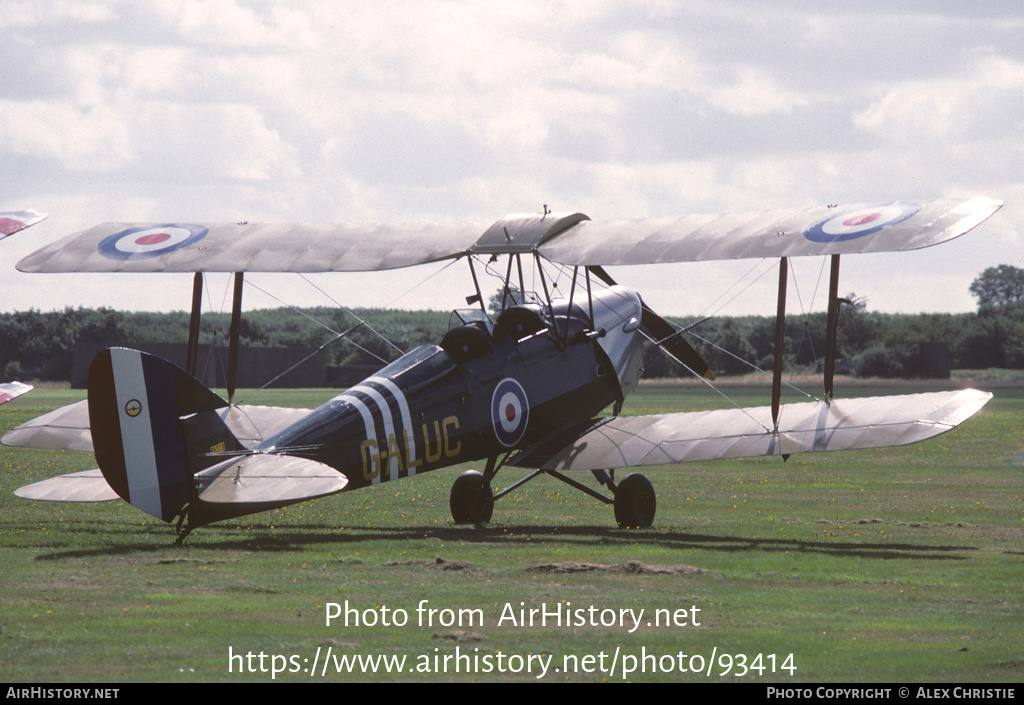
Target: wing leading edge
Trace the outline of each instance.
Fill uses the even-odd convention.
[[[993,397],[990,393],[971,389],[956,391],[790,404],[782,406],[778,431],[774,431],[770,406],[629,417],[616,417],[601,421],[562,450],[546,458],[522,456],[511,464],[548,470],[600,470],[738,458],[888,447],[920,442],[952,429],[980,410]]]

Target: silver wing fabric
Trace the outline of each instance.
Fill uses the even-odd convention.
[[[551,470],[602,470],[723,459],[899,446],[925,440],[954,428],[982,408],[993,397],[990,393],[970,389],[958,391],[788,404],[781,407],[779,429],[774,431],[770,407],[741,408],[657,415],[611,418],[601,422],[542,464],[527,456],[512,464]]]
[[[23,499],[38,501],[73,502],[99,502],[120,499],[103,476],[99,468],[57,476],[18,488],[13,494]]]
[[[995,213],[1003,203],[984,197],[967,200],[941,200],[923,204],[906,202],[823,207],[786,211],[611,222],[583,222],[542,246],[539,251],[546,259],[566,265],[627,265],[755,258],[804,256],[913,250],[938,244],[962,235]]]
[[[1003,203],[983,196],[967,200],[941,200],[928,203],[898,202],[741,214],[595,223],[582,213],[548,213],[544,215],[510,215],[492,224],[361,225],[275,224],[106,223],[53,243],[18,262],[17,269],[27,272],[290,272],[369,271],[399,268],[472,254],[537,253],[550,261],[570,265],[616,265],[910,250],[930,246],[960,236],[992,215]]]
[[[196,479],[200,500],[223,504],[255,504],[263,502],[291,502],[320,497],[343,491],[348,482],[347,478],[330,467],[311,460],[282,455],[255,455],[229,459],[197,474]],[[71,502],[96,502],[120,499],[97,468],[58,476],[18,488],[14,494],[20,498],[38,501]]]
[[[221,504],[250,504],[292,502],[316,498],[340,492],[348,485],[348,478],[333,468],[312,460],[285,455],[258,454],[239,458],[228,459],[195,475],[199,498],[204,501]]]
[[[266,272],[376,271],[417,265],[460,255],[476,242],[486,225],[475,224],[443,225],[338,224],[160,223],[105,223],[55,242],[20,261],[16,267],[23,272]]]
[[[14,447],[25,447],[52,450],[94,451],[89,422],[87,399],[73,404],[62,407],[24,423],[8,431],[0,440],[3,445]],[[269,437],[308,414],[310,409],[249,405],[233,405],[216,411],[240,441],[247,446],[252,446]]]

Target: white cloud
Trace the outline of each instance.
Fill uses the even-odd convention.
[[[791,113],[795,108],[808,105],[810,100],[799,93],[782,88],[774,77],[755,67],[745,66],[737,68],[735,78],[726,81],[724,86],[711,88],[708,92],[707,100],[711,105],[728,113],[751,117],[773,113]]]
[[[23,0],[19,2],[5,2],[0,13],[0,28],[14,29],[44,24],[56,24],[68,21],[86,23],[99,23],[116,17],[114,10],[106,3],[69,0],[58,0],[51,2],[41,3],[36,0]]]
[[[561,210],[581,210],[598,219],[775,208],[813,203],[937,197],[951,193],[988,193],[1008,199],[1022,190],[1019,164],[1024,157],[1024,59],[1017,18],[903,8],[860,6],[825,15],[797,4],[564,0],[517,2],[383,0],[379,2],[199,0],[91,3],[7,2],[1,22],[11,40],[0,50],[0,155],[17,166],[6,176],[8,198],[27,199],[15,205],[77,214],[74,231],[102,219],[157,217],[374,220],[480,220],[548,205]],[[1020,212],[1014,211],[997,245],[971,257],[1001,258],[1019,242]],[[35,228],[54,237],[67,233],[68,221],[54,218]]]
[[[882,97],[854,117],[854,124],[861,129],[893,141],[913,141],[943,139],[971,139],[976,136],[991,134],[993,125],[999,127],[998,131],[1024,129],[1024,63],[1005,57],[990,56],[972,63],[967,70],[957,76],[906,82],[888,88]]]
[[[127,123],[108,106],[102,105],[82,109],[65,102],[38,101],[0,101],[0,143],[6,144],[6,149],[15,154],[56,161],[66,170],[82,172],[100,172],[127,168],[137,156]]]
[[[295,178],[300,172],[294,148],[284,142],[276,131],[268,127],[259,111],[254,106],[235,104],[200,104],[188,107],[174,104],[150,103],[137,114],[134,129],[141,153],[140,160],[168,178],[178,181],[196,180],[233,179],[245,182]]]
[[[234,0],[182,0],[172,3],[154,0],[148,6],[167,23],[177,26],[186,40],[220,47],[245,48],[263,50],[285,48],[298,49],[309,45],[313,42],[314,31],[309,23],[308,16],[302,11],[285,8],[277,4],[272,5],[268,12],[260,13],[251,7],[244,7]]]

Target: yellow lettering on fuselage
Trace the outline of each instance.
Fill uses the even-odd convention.
[[[363,476],[367,481],[371,481],[378,477],[380,473],[380,466],[381,460],[380,456],[377,452],[377,444],[375,440],[367,439],[362,442],[360,448],[363,465]]]
[[[399,471],[407,471],[410,475],[425,462],[431,464],[439,462],[442,458],[449,459],[458,457],[461,452],[461,441],[457,441],[457,432],[461,424],[457,416],[449,416],[440,421],[433,421],[432,428],[425,423],[422,427],[424,457],[407,461],[406,457],[412,450],[408,438],[408,432],[404,430],[402,435],[404,448],[393,433],[388,435],[388,447],[385,451],[380,449],[375,439],[363,440],[360,446],[364,479],[375,484],[392,478],[380,472],[390,459],[397,459]]]
[[[453,458],[458,456],[461,451],[461,442],[456,442],[454,448],[450,444],[451,439],[449,433],[449,426],[457,431],[459,427],[459,419],[453,415],[444,419],[442,423],[444,438],[444,450],[446,458]]]
[[[434,437],[436,438],[437,448],[436,454],[431,451],[431,447],[429,429],[426,423],[422,425],[424,444],[424,452],[427,462],[432,463],[439,461],[442,456],[442,449],[440,424],[436,419],[433,423],[434,427]]]
[[[407,466],[410,474],[415,474],[415,469],[423,464],[423,458],[417,458],[408,461]],[[412,450],[414,446],[410,443],[408,430],[403,429],[403,435],[404,447]]]

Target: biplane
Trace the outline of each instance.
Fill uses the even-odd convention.
[[[908,250],[935,245],[966,233],[1001,208],[1002,202],[979,196],[968,200],[827,206],[799,210],[599,223],[580,213],[521,214],[479,225],[296,225],[228,223],[105,223],[50,245],[18,262],[22,272],[195,272],[188,360],[184,369],[141,351],[113,347],[97,354],[90,367],[87,400],[23,424],[3,437],[4,444],[92,451],[99,467],[22,487],[16,494],[29,499],[93,501],[118,498],[176,527],[180,538],[211,522],[376,485],[467,462],[482,462],[484,471],[468,470],[455,479],[449,498],[456,523],[486,523],[492,516],[494,502],[540,474],[554,478],[612,505],[620,527],[651,527],[657,499],[651,482],[641,473],[614,475],[647,466],[719,459],[885,447],[922,441],[955,427],[981,409],[992,395],[974,389],[846,400],[834,396],[839,263],[844,254]],[[466,260],[474,290],[439,343],[415,348],[315,410],[299,410],[234,404],[243,277],[249,272],[329,272],[376,271],[456,259]],[[617,265],[767,257],[779,260],[779,293],[771,403],[762,407],[642,416],[620,414],[641,376],[641,342],[649,339],[699,378],[712,382],[714,375],[680,328],[648,307],[639,293],[617,284],[607,270]],[[823,395],[815,401],[781,404],[782,350],[789,258],[814,255],[831,257]],[[204,272],[235,273],[226,400],[194,378]],[[500,313],[489,315],[476,273],[482,262],[492,271],[503,272]],[[495,478],[505,466],[534,471],[500,492],[494,490]],[[557,268],[571,284],[555,293],[549,268]],[[580,482],[590,473],[601,490]]]

